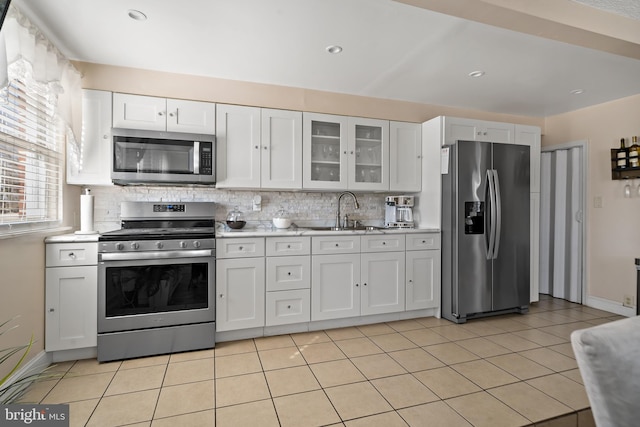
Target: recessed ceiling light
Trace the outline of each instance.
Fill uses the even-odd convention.
[[[485,75],[485,72],[480,70],[476,70],[469,73],[468,76],[475,78],[481,77]]]
[[[337,45],[331,45],[326,47],[327,52],[328,52],[332,54],[337,54],[341,52],[342,52],[343,48],[341,46]]]
[[[583,93],[586,91],[583,89],[573,89],[575,90],[571,90],[569,93],[573,95],[578,95]]]
[[[140,21],[144,21],[148,18],[147,17],[144,13],[138,10],[137,10],[132,9],[128,10],[128,16],[133,19],[136,20]]]

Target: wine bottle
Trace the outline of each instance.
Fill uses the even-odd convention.
[[[617,168],[625,168],[628,166],[627,155],[627,150],[625,147],[625,139],[621,137],[620,143],[620,147],[617,151],[616,155],[617,161]]]
[[[633,136],[632,139],[632,144],[630,148],[629,149],[629,167],[639,167],[640,165],[640,147],[637,142],[637,136]]]

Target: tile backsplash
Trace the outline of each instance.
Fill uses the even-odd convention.
[[[224,221],[228,212],[237,206],[247,221],[270,221],[280,209],[284,209],[290,218],[296,221],[320,221],[330,223],[335,220],[337,197],[341,192],[248,191],[232,190],[201,187],[126,186],[115,186],[111,187],[90,187],[94,197],[94,229],[104,232],[120,228],[120,202],[125,201],[163,201],[167,202],[208,201],[216,202],[215,220]],[[384,203],[385,193],[356,193],[361,208],[355,211],[351,197],[342,197],[342,213],[347,213],[351,219],[355,219],[365,222],[382,222],[384,218]],[[253,212],[253,200],[256,195],[261,196],[262,210]]]

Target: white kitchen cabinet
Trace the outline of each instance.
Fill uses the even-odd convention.
[[[515,128],[514,124],[452,117],[442,117],[444,129],[444,136],[443,145],[451,144],[458,140],[491,142],[500,143],[515,143]]]
[[[239,258],[260,257],[264,257],[265,253],[265,239],[261,237],[255,238],[226,238],[216,240],[216,259]]]
[[[324,255],[312,256],[311,305],[311,321],[360,316],[360,254],[336,254],[334,255]]]
[[[262,146],[261,155],[261,188],[276,189],[302,189],[302,113],[297,111],[261,109],[261,142]]]
[[[516,134],[515,139],[515,144],[528,145],[530,148],[530,192],[535,193],[540,193],[540,163],[541,141],[541,129],[536,126],[515,125],[515,130]]]
[[[166,98],[118,93],[113,93],[113,127],[144,130],[151,130],[214,135],[216,131],[215,120],[215,103]]]
[[[309,189],[346,189],[348,185],[347,172],[347,154],[348,144],[347,139],[348,129],[347,117],[341,116],[304,112],[303,117],[303,187]]]
[[[390,126],[389,183],[389,190],[400,192],[417,192],[421,190],[422,172],[422,148],[421,125],[416,123],[398,122],[391,121]]]
[[[216,143],[217,157],[216,184],[217,188],[258,188],[281,189],[302,189],[302,112],[267,109],[252,107],[217,104],[217,126]]]
[[[352,190],[389,190],[389,122],[384,120],[349,117],[348,122],[348,154],[347,158],[348,172],[348,188]]]
[[[216,173],[216,187],[221,188],[259,188],[261,180],[260,164],[262,156],[261,151],[261,115],[260,108],[230,105],[218,104],[217,109],[216,158],[217,162]]]
[[[303,188],[315,189],[385,190],[389,189],[389,121],[354,117],[348,117],[311,113],[304,113],[304,159],[304,173]]]
[[[365,253],[361,254],[361,280],[362,284],[360,288],[361,296],[361,314],[365,315],[398,312],[405,310],[405,251],[401,252],[387,252]]]
[[[264,257],[254,258],[218,259],[216,263],[216,330],[220,332],[258,327],[263,327],[265,323],[265,262]]]
[[[413,310],[439,307],[440,301],[441,265],[440,267],[441,257],[440,250],[421,250],[409,251],[406,252],[406,310]]]
[[[68,145],[67,152],[66,174],[68,184],[109,186],[113,184],[111,180],[111,171],[112,143],[111,139],[112,117],[112,92],[105,91],[82,89],[82,130],[81,139],[76,146]]]
[[[310,288],[311,278],[310,237],[300,236],[266,237],[266,306],[265,325],[270,326],[306,322],[310,322]]]
[[[415,234],[409,233],[407,237],[406,244],[406,310],[412,310],[432,308],[440,307],[441,273],[440,233],[419,233]]]
[[[45,350],[49,352],[93,347],[97,346],[97,242],[93,243],[46,243],[45,302],[46,306],[45,329]]]

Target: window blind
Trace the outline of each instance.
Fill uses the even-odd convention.
[[[18,231],[24,228],[45,227],[58,222],[61,216],[62,153],[65,134],[62,122],[56,117],[55,108],[57,94],[45,83],[36,82],[26,78],[12,80],[3,91],[0,101],[0,233],[10,231]]]

